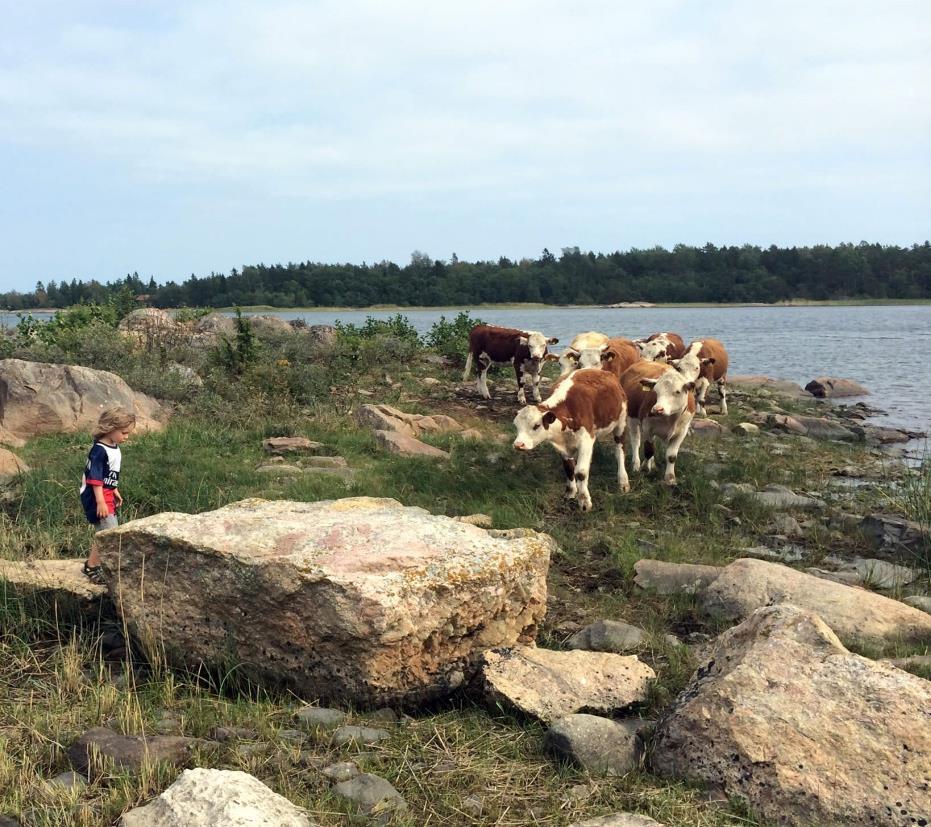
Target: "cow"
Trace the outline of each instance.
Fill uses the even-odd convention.
[[[575,336],[570,344],[559,358],[561,370],[560,379],[580,367],[597,367],[597,364],[582,365],[580,361],[583,353],[592,349],[600,348],[607,343],[609,339],[608,335],[592,331]]]
[[[640,339],[635,341],[641,353],[641,357],[645,360],[650,361],[667,362],[672,359],[679,359],[685,354],[685,345],[681,336],[671,332],[653,333],[645,339]]]
[[[729,359],[724,345],[718,339],[706,338],[693,341],[689,346],[685,355],[680,359],[669,362],[681,373],[696,382],[696,398],[697,412],[702,416],[707,416],[705,409],[705,399],[708,388],[713,381],[717,384],[721,402],[721,415],[727,415],[726,382]]]
[[[541,398],[539,387],[541,369],[545,361],[557,358],[547,352],[547,345],[557,343],[558,339],[554,337],[547,338],[543,333],[486,325],[476,325],[470,332],[468,353],[462,380],[467,381],[474,358],[477,363],[477,389],[483,398],[490,399],[487,383],[487,373],[492,363],[513,363],[518,386],[517,402],[526,405],[525,382],[529,379],[534,400],[539,402]]]
[[[629,410],[627,439],[632,468],[635,472],[641,470],[640,448],[642,440],[647,471],[652,471],[655,465],[655,439],[660,438],[666,443],[666,466],[663,481],[670,485],[676,485],[675,467],[678,451],[688,432],[695,410],[694,381],[682,375],[670,365],[656,362],[640,361],[628,368],[621,377],[621,385],[628,399]]]
[[[610,339],[598,353],[598,359],[602,369],[610,372],[620,379],[626,369],[641,359],[640,351],[632,340],[618,337]],[[581,361],[588,359],[588,352],[583,352]],[[588,364],[583,364],[582,367],[588,367]]]
[[[592,507],[588,481],[595,440],[599,434],[611,432],[615,442],[618,467],[618,484],[622,492],[628,492],[630,487],[625,465],[623,439],[627,421],[627,399],[617,379],[611,373],[597,369],[580,369],[557,381],[550,396],[542,403],[523,407],[514,418],[517,435],[513,444],[516,450],[529,451],[543,442],[549,441],[562,458],[566,482],[566,498],[576,498],[582,511],[589,511]]]

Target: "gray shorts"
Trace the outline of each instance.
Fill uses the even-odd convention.
[[[112,514],[94,524],[95,533],[105,530],[117,527],[119,524],[117,516]]]

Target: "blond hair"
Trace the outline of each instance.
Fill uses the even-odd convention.
[[[117,407],[104,410],[101,414],[92,435],[95,440],[115,431],[133,428],[136,423],[136,415],[123,408]]]

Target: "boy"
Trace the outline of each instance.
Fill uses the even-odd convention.
[[[120,445],[130,436],[137,422],[134,414],[121,408],[111,408],[103,412],[93,433],[94,443],[89,452],[80,490],[80,498],[88,521],[94,525],[96,532],[116,527],[119,523],[115,511],[124,501],[118,490],[121,461]],[[104,580],[96,544],[92,542],[90,553],[83,566],[82,572],[93,582],[102,584]]]

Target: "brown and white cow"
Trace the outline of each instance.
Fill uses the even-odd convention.
[[[678,334],[670,332],[653,333],[645,339],[635,340],[643,359],[648,361],[667,362],[672,359],[679,359],[685,354],[685,345],[682,337]]]
[[[526,405],[525,382],[529,379],[534,400],[539,402],[541,398],[539,387],[541,369],[548,356],[547,345],[557,343],[558,339],[554,337],[547,338],[543,333],[486,325],[476,325],[470,332],[468,354],[463,375],[463,382],[468,379],[473,360],[477,363],[477,389],[484,398],[490,398],[487,382],[487,373],[492,363],[513,363],[518,386],[517,401]]]
[[[669,365],[657,362],[640,361],[628,368],[621,377],[621,385],[628,398],[629,411],[627,439],[633,471],[639,471],[641,466],[640,447],[642,441],[647,471],[652,471],[655,465],[655,439],[660,438],[666,445],[666,466],[663,480],[670,485],[676,484],[675,467],[678,451],[687,434],[695,411],[694,383]]]
[[[593,350],[600,353],[600,349],[609,341],[609,337],[605,334],[593,331],[589,331],[575,336],[564,352],[560,355],[559,360],[561,371],[560,378],[581,367],[598,367],[597,361],[591,364],[582,364],[583,355]]]
[[[576,498],[583,512],[592,508],[588,479],[596,437],[600,434],[612,432],[616,447],[618,466],[618,484],[622,492],[629,491],[629,482],[624,461],[623,437],[627,421],[627,399],[617,379],[611,373],[598,369],[580,369],[557,381],[550,396],[541,404],[524,406],[513,420],[518,433],[513,444],[516,450],[528,451],[544,442],[549,442],[563,459],[567,497]]]
[[[619,337],[610,339],[597,355],[602,369],[610,372],[620,379],[625,370],[632,365],[641,360],[640,351],[634,342],[629,339]],[[587,363],[584,367],[589,367]]]
[[[693,341],[682,358],[670,362],[681,374],[696,381],[696,401],[698,414],[705,417],[705,399],[708,388],[712,382],[716,383],[720,395],[722,416],[727,414],[726,383],[729,360],[726,348],[718,339],[706,338]]]

